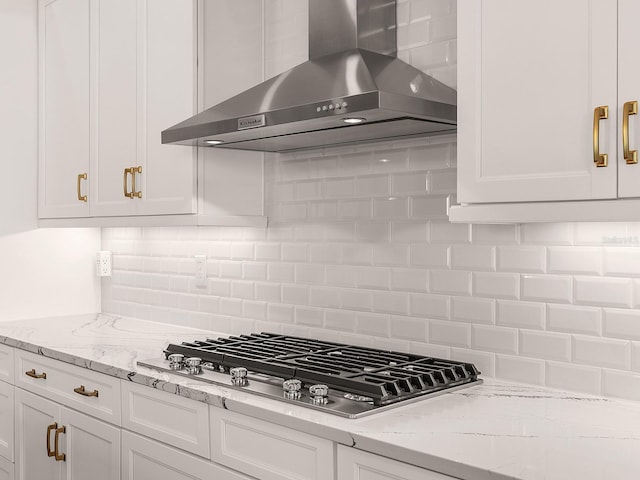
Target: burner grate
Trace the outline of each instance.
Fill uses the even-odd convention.
[[[204,361],[227,368],[242,366],[255,373],[274,376],[284,379],[296,378],[307,384],[323,383],[334,389],[349,393],[373,398],[374,404],[380,406],[476,381],[480,372],[472,364],[410,354],[342,344],[269,333],[262,333],[184,343],[180,345],[170,344],[165,351],[165,355],[180,353],[188,357],[198,356]]]

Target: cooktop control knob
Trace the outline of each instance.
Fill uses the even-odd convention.
[[[309,391],[311,398],[311,403],[315,405],[324,405],[328,403],[328,395],[329,389],[327,385],[317,384],[319,385],[313,385],[309,387]]]
[[[202,369],[201,365],[202,361],[200,357],[191,357],[186,359],[185,363],[187,368],[187,372],[191,375],[198,375],[202,373]]]
[[[230,368],[229,372],[231,376],[231,383],[236,386],[245,386],[248,384],[247,375],[248,373],[246,368],[241,367]]]
[[[184,355],[180,354],[172,354],[167,357],[170,362],[169,368],[172,370],[181,370],[184,366]]]
[[[291,379],[283,382],[284,397],[290,399],[296,400],[301,398],[302,381],[295,379]]]

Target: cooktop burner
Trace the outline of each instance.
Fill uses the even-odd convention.
[[[237,388],[353,418],[391,406],[403,404],[448,390],[480,383],[479,372],[473,364],[397,352],[269,333],[262,333],[182,343],[178,345],[170,344],[164,352],[164,358],[138,362],[140,365],[184,375],[195,375],[200,380]]]

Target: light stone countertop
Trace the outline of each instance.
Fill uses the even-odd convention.
[[[344,444],[460,478],[478,480],[501,479],[544,480],[640,480],[640,404],[488,379],[482,384],[355,420],[346,419],[305,408],[136,366],[136,360],[158,357],[167,344],[227,334],[100,314],[0,323],[0,343],[161,390],[300,430]]]

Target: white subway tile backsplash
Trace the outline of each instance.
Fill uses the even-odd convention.
[[[485,246],[455,245],[451,247],[451,267],[455,269],[466,270],[495,270],[495,250],[493,247]]]
[[[552,331],[590,335],[600,335],[601,329],[601,309],[594,307],[585,307],[570,305],[549,304],[547,311],[547,329]]]
[[[485,297],[513,299],[518,299],[520,290],[520,276],[516,274],[502,273],[495,273],[473,272],[473,291],[474,295]]]
[[[513,328],[478,325],[472,325],[472,340],[471,344],[473,349],[499,353],[514,354],[518,354],[518,330]]]
[[[577,363],[587,364],[600,367],[607,367],[626,370],[630,369],[631,347],[631,342],[627,341],[575,335],[574,338],[574,361]]]
[[[565,389],[597,395],[601,393],[602,389],[601,385],[602,381],[602,370],[598,368],[572,364],[548,361],[546,373],[546,384],[551,387]]]
[[[632,279],[591,277],[575,277],[575,299],[576,303],[592,305],[597,305],[617,307],[631,307],[633,302]]]
[[[617,338],[631,340],[640,340],[640,310],[610,309],[606,308],[604,311],[603,325],[602,332],[605,337]]]
[[[522,330],[520,332],[520,342],[519,351],[520,355],[553,360],[559,360],[567,362],[571,362],[571,335],[548,332]]]
[[[103,311],[239,334],[254,331],[271,331],[405,351],[475,363],[484,375],[598,394],[604,394],[638,400],[640,372],[640,223],[485,225],[450,224],[446,216],[447,202],[456,202],[456,134],[265,155],[265,210],[269,227],[206,227],[102,229],[103,249],[114,252],[114,277],[102,281]],[[398,6],[400,57],[456,88],[456,0],[402,0]],[[264,70],[271,75],[305,58],[303,44],[281,36],[288,30],[267,27]],[[193,254],[207,255],[208,282],[205,288],[195,287]],[[267,25],[290,13],[280,2],[264,2]],[[306,39],[304,22],[300,22],[300,39]]]
[[[549,273],[587,274],[598,275],[602,274],[602,249],[595,247],[574,247],[552,247],[548,248],[548,269]]]
[[[522,275],[522,299],[527,300],[532,300],[554,302],[572,303],[572,278],[567,276],[537,275]]]
[[[429,281],[430,291],[433,293],[440,293],[458,295],[471,295],[471,273],[463,271],[439,270],[430,270],[429,275]]]
[[[497,300],[497,306],[496,323],[502,326],[506,326],[529,329],[544,329],[545,323],[545,304],[541,303],[537,303],[503,300]]]
[[[430,342],[433,343],[454,346],[465,347],[469,348],[471,340],[471,325],[467,324],[450,322],[445,322],[437,320],[431,320],[429,324]]]
[[[451,306],[451,320],[472,323],[495,324],[495,301],[487,299],[464,297],[452,297]]]
[[[536,385],[545,385],[545,362],[541,360],[529,358],[510,355],[498,354],[496,357],[496,376],[500,378],[517,382],[528,383]]]
[[[526,273],[544,273],[546,270],[546,252],[544,247],[530,246],[523,245],[521,246],[502,246],[497,248],[497,269],[500,271]]]
[[[640,376],[631,373],[615,371],[616,370],[603,370],[603,392],[605,395],[638,401],[640,401]]]

